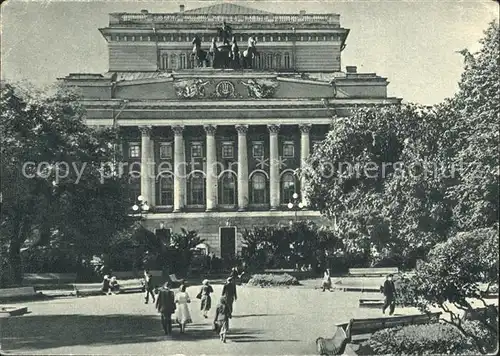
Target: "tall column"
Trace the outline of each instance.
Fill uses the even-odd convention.
[[[268,125],[268,128],[270,136],[270,196],[270,210],[277,210],[279,206],[279,201],[280,197],[279,192],[279,162],[278,139],[279,125]]]
[[[185,156],[185,152],[183,134],[184,126],[173,126],[172,128],[174,132],[174,212],[179,212],[184,208],[185,200],[186,183]]]
[[[247,137],[248,125],[236,125],[236,129],[238,133],[238,211],[244,211],[247,209],[249,200],[248,187],[248,164],[247,141]]]
[[[216,193],[217,191],[216,186],[217,180],[216,159],[216,144],[215,139],[216,125],[205,125],[204,128],[206,132],[206,197],[206,211],[213,211],[216,206]]]
[[[310,153],[310,138],[309,134],[311,126],[310,124],[303,124],[298,126],[301,132],[301,145],[300,149],[301,155],[301,161],[300,165],[301,169],[304,169],[306,161]],[[306,193],[306,183],[303,174],[301,174],[300,182],[301,196],[301,201],[304,207],[309,206],[308,201]]]
[[[154,165],[153,142],[151,136],[152,128],[149,126],[140,126],[139,129],[141,133],[141,194],[149,206],[153,206],[155,202],[154,201]]]

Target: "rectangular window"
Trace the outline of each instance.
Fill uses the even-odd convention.
[[[202,144],[199,142],[192,142],[191,145],[191,158],[201,158],[202,156]]]
[[[160,143],[160,159],[171,159],[172,157],[172,144],[170,143]]]
[[[293,158],[294,156],[294,143],[290,141],[286,141],[283,145],[283,155],[284,157]]]
[[[253,142],[252,149],[252,156],[255,158],[263,158],[264,156],[264,143],[262,142]]]
[[[129,158],[139,158],[140,156],[140,147],[139,143],[129,143]]]
[[[222,145],[222,158],[227,159],[235,158],[234,157],[234,147],[232,142],[223,142]]]

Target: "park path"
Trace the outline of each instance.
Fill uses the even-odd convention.
[[[199,311],[200,303],[195,297],[199,287],[189,287],[188,291],[192,299],[191,308],[194,323],[188,326],[187,334],[181,336],[175,327],[172,339],[167,339],[161,329],[159,317],[152,304],[145,305],[141,294],[56,299],[51,301],[24,303],[31,309],[31,314],[2,320],[0,334],[3,350],[25,354],[97,354],[170,355],[174,354],[197,355],[205,354],[230,355],[295,355],[316,354],[315,341],[318,336],[328,337],[334,334],[335,324],[356,317],[376,317],[382,315],[379,309],[360,309],[357,304],[361,293],[347,292],[322,292],[309,286],[285,288],[239,287],[238,286],[238,299],[234,307],[234,316],[230,323],[230,331],[227,344],[222,344],[211,329],[214,310],[209,315],[209,319],[203,319]],[[222,286],[215,285],[214,302],[220,295]],[[395,312],[405,314],[416,311],[411,308]]]

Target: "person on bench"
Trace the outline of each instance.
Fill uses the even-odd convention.
[[[110,281],[109,283],[110,287],[109,290],[110,288],[111,293],[115,294],[119,293],[120,289],[120,286],[115,276],[113,276]]]
[[[395,305],[396,291],[393,279],[393,274],[389,274],[386,278],[386,280],[383,287],[383,292],[385,296],[385,302],[382,309],[383,314],[385,314],[385,310],[389,307],[389,315],[394,315]]]
[[[110,279],[108,275],[105,275],[103,279],[102,286],[102,291],[106,294],[110,294]]]

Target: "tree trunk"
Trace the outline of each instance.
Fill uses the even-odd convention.
[[[20,253],[21,244],[17,238],[16,241],[12,241],[10,244],[8,254],[8,261],[10,268],[10,272],[12,280],[15,284],[21,284],[23,275],[22,270],[21,256]]]

